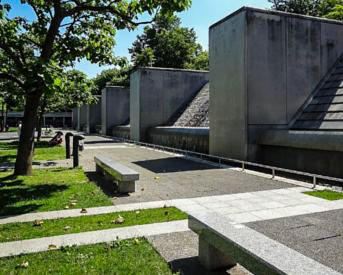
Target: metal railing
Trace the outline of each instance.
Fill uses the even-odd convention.
[[[270,166],[251,162],[216,156],[208,154],[201,153],[165,146],[141,142],[120,138],[115,137],[116,140],[127,143],[145,147],[173,153],[183,155],[187,157],[196,157],[205,160],[218,163],[219,167],[223,165],[229,165],[225,163],[230,163],[237,164],[238,167],[240,167],[243,173],[246,169],[248,167],[258,168],[266,170],[270,170],[272,180],[275,179],[277,172],[285,173],[298,176],[307,177],[312,179],[313,189],[317,188],[318,180],[323,180],[332,182],[343,183],[343,179],[316,174],[304,172],[288,169]],[[252,171],[253,169],[248,168]]]

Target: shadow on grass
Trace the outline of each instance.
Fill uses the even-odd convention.
[[[42,204],[33,202],[36,200],[41,200],[50,198],[54,193],[58,192],[62,192],[70,188],[66,185],[44,184],[36,185],[32,185],[28,186],[21,180],[15,179],[14,175],[4,178],[0,179],[0,216],[6,216],[23,214],[36,211],[42,206]],[[15,205],[22,202],[27,203],[26,205]]]

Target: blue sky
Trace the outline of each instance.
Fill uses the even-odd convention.
[[[270,6],[267,0],[194,0],[191,8],[179,14],[182,20],[182,25],[186,27],[194,28],[197,34],[199,43],[206,49],[208,48],[208,30],[209,26],[223,18],[243,6],[248,6],[264,8],[269,8]],[[114,50],[116,55],[121,56],[127,56],[129,59],[128,49],[132,44],[138,34],[142,33],[143,26],[133,32],[123,31],[118,32],[116,38],[117,44]],[[11,16],[24,16],[30,18],[33,16],[31,8],[20,4],[20,0],[7,0],[12,6]],[[76,68],[86,73],[89,77],[93,77],[104,69],[109,67],[99,67],[98,65],[83,61],[76,65]]]

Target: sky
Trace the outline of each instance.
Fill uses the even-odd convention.
[[[190,9],[178,14],[182,21],[182,26],[192,28],[196,31],[198,38],[198,42],[206,49],[208,49],[208,30],[210,26],[233,12],[244,6],[263,8],[270,8],[270,3],[266,0],[194,0]],[[129,60],[130,58],[128,51],[136,37],[143,32],[143,26],[132,32],[126,31],[119,31],[116,36],[116,40],[117,44],[114,50],[116,56],[126,56]],[[33,13],[30,7],[20,4],[20,0],[8,0],[2,2],[7,2],[12,5],[11,16],[23,16],[30,19],[33,18]],[[77,64],[75,68],[84,72],[90,77],[94,77],[103,70],[112,67],[110,66],[106,66],[100,67],[96,64],[91,64],[86,61],[82,61]]]

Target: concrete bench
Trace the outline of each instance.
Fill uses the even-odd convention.
[[[139,180],[139,174],[135,171],[125,166],[118,163],[107,157],[101,156],[97,156],[94,158],[96,165],[96,172],[104,174],[108,177],[117,182],[118,186],[118,191],[121,193],[129,193],[136,192],[136,181]]]
[[[215,213],[209,213],[205,214],[194,214],[189,217],[189,228],[199,235],[199,260],[207,269],[212,270],[227,267],[231,267],[238,263],[254,274],[294,274],[298,275],[307,274],[305,275],[315,274],[338,275],[339,273],[296,251],[280,243],[275,241],[260,233],[243,225],[236,225],[232,223],[226,218]]]

